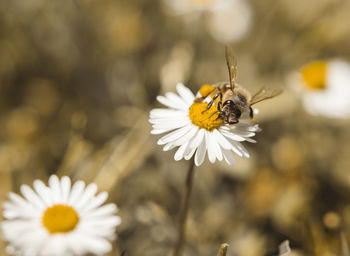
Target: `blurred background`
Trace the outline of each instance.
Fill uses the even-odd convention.
[[[308,115],[302,108],[298,95],[288,84],[289,76],[308,62],[318,59],[339,58],[350,61],[350,26],[347,22],[350,10],[350,2],[345,0],[266,0],[262,1],[246,0],[80,0],[64,1],[26,0],[2,0],[0,4],[0,201],[6,200],[8,191],[18,192],[21,184],[31,184],[36,178],[46,181],[50,174],[69,175],[74,180],[81,179],[99,184],[99,189],[110,192],[109,200],[119,205],[122,222],[118,229],[118,238],[110,255],[119,255],[124,249],[129,256],[170,256],[176,236],[177,219],[188,161],[174,162],[174,151],[165,152],[155,143],[160,136],[150,136],[151,126],[148,122],[149,109],[161,106],[155,100],[156,96],[167,91],[175,91],[176,82],[182,82],[196,92],[203,84],[229,80],[224,55],[224,43],[232,46],[238,60],[238,82],[253,93],[263,86],[284,89],[284,93],[276,99],[257,104],[260,113],[257,118],[263,131],[256,135],[257,144],[244,143],[252,157],[248,159],[237,159],[234,167],[223,163],[210,164],[208,160],[195,170],[194,187],[187,226],[187,242],[184,255],[214,256],[222,242],[230,244],[228,256],[278,255],[278,244],[286,239],[290,240],[294,255],[343,255],[345,241],[350,239],[350,145],[349,120],[338,120]],[[0,254],[5,255],[5,243],[0,241]]]

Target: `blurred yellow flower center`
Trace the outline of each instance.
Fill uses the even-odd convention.
[[[66,233],[71,231],[75,228],[79,221],[79,217],[77,213],[72,207],[64,205],[58,204],[48,208],[47,208],[43,215],[42,220],[42,222],[44,226],[51,234],[60,233]]]
[[[301,70],[302,77],[307,87],[314,89],[321,90],[326,88],[326,81],[327,63],[323,61],[317,61],[309,64]]]
[[[199,126],[197,127],[203,128],[209,131],[211,131],[217,128],[222,124],[224,123],[224,121],[220,119],[218,119],[219,112],[217,112],[217,108],[213,106],[209,109],[207,110],[208,103],[200,102],[194,102],[191,106],[189,110],[189,117],[194,125]]]

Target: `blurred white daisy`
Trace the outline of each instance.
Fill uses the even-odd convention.
[[[216,108],[213,107],[206,111],[208,102],[194,102],[195,97],[191,91],[182,84],[178,83],[176,88],[179,95],[169,92],[164,96],[158,96],[157,100],[164,105],[168,107],[167,109],[153,109],[150,113],[150,118],[149,120],[153,127],[152,134],[157,134],[168,133],[157,141],[158,145],[164,145],[163,150],[167,151],[179,146],[173,158],[177,161],[183,159],[189,160],[194,155],[195,164],[199,167],[203,162],[207,151],[210,163],[213,163],[217,160],[224,160],[231,165],[234,163],[233,152],[242,157],[249,157],[249,153],[240,142],[246,141],[255,142],[251,137],[255,136],[256,132],[260,131],[259,125],[241,121],[237,124],[231,125],[225,124],[221,119],[217,119]]]
[[[250,7],[245,0],[163,0],[167,11],[169,14],[186,16],[189,19],[194,19],[199,17],[203,14],[205,14],[205,21],[208,31],[215,40],[222,42],[230,42],[239,40],[246,34],[250,27],[252,18],[252,12]]]
[[[95,255],[103,255],[111,250],[112,247],[110,241],[115,238],[115,228],[121,221],[119,217],[115,215],[117,208],[115,204],[110,204],[102,205],[106,200],[108,196],[108,192],[102,192],[96,195],[97,189],[97,185],[92,183],[85,187],[84,181],[77,181],[71,188],[71,180],[67,177],[62,177],[60,181],[57,176],[53,175],[49,178],[48,187],[41,180],[35,180],[33,184],[34,191],[27,185],[22,185],[20,189],[23,197],[11,192],[9,194],[9,201],[4,202],[3,207],[3,215],[5,219],[1,224],[4,239],[9,243],[7,248],[9,254],[14,255],[42,256],[55,255],[59,256],[92,254]]]
[[[297,87],[302,96],[302,100],[305,110],[312,115],[320,115],[333,118],[346,118],[350,117],[350,64],[344,61],[336,60],[332,61],[316,61],[308,64],[301,69],[297,76]]]

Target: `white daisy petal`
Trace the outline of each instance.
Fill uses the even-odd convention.
[[[75,208],[79,210],[81,210],[88,202],[88,201],[92,199],[96,193],[98,188],[96,184],[92,183],[88,185],[83,193],[80,197],[78,202],[75,204]]]
[[[44,203],[45,201],[46,206],[51,206],[53,203],[51,192],[51,190],[40,180],[35,180],[33,184],[33,186],[36,192],[41,198]]]
[[[200,166],[203,162],[205,157],[206,149],[205,139],[203,139],[197,149],[195,156],[195,162],[196,166]]]
[[[233,165],[234,163],[234,158],[232,152],[232,151],[224,149],[222,151],[225,161],[230,165]]]
[[[108,193],[106,192],[100,192],[93,200],[89,200],[91,201],[83,207],[81,211],[84,212],[89,211],[98,207],[104,203],[107,199],[108,197]]]
[[[184,159],[187,160],[191,159],[191,158],[195,152],[196,150],[196,148],[192,148],[192,149],[188,146],[186,149],[186,150],[184,154]]]
[[[115,229],[121,222],[120,217],[115,215],[118,210],[115,204],[110,204],[102,205],[106,200],[108,195],[105,191],[95,195],[97,190],[97,184],[89,184],[85,189],[85,183],[81,181],[77,181],[71,188],[71,181],[69,177],[64,177],[60,180],[55,174],[49,178],[49,187],[46,187],[42,181],[38,180],[34,181],[33,185],[35,190],[26,185],[21,185],[21,192],[25,198],[23,198],[12,192],[9,193],[9,201],[4,202],[4,208],[3,215],[5,219],[1,224],[1,229],[3,234],[3,238],[9,243],[8,251],[15,255],[32,256],[30,255],[44,256],[48,255],[52,256],[71,255],[104,255],[110,251],[112,247],[110,242],[115,238]],[[60,220],[64,218],[64,223]]]
[[[174,129],[169,128],[171,129],[155,129],[151,130],[151,134],[156,134],[154,135],[158,134],[161,134],[172,130]]]
[[[184,154],[188,146],[188,143],[184,143],[186,144],[181,145],[176,152],[174,156],[175,161],[177,161],[181,160],[184,156]]]
[[[188,108],[188,104],[186,104],[186,102],[180,97],[176,94],[172,92],[167,92],[165,95],[168,99],[175,103],[176,105],[181,106],[181,109],[186,110]]]
[[[173,141],[183,136],[188,133],[191,129],[191,126],[185,126],[169,133],[158,140],[157,143],[159,145],[163,145]]]
[[[212,136],[209,135],[209,132],[205,132],[206,147],[207,149],[209,161],[212,163],[214,163],[216,160],[215,146],[213,140],[212,141]]]
[[[167,144],[163,147],[163,151],[168,151],[176,147],[177,146],[171,143],[169,143]]]
[[[179,110],[186,110],[186,109],[183,104],[182,102],[176,102],[175,100],[175,102],[169,99],[168,97],[158,96],[157,99],[159,102],[168,107]]]
[[[82,181],[78,181],[73,185],[70,196],[68,200],[68,205],[75,205],[79,199],[84,190],[85,186],[85,183]]]
[[[58,177],[56,175],[52,175],[49,179],[49,186],[51,190],[53,198],[54,203],[62,203],[61,187],[60,184]]]
[[[213,133],[213,134],[220,145],[221,147],[227,150],[231,149],[232,146],[231,145],[227,140],[218,130],[214,130]]]
[[[71,181],[69,177],[65,176],[61,178],[61,182],[60,185],[61,183],[62,200],[63,202],[67,202],[68,200],[69,195],[71,188]]]
[[[176,146],[180,146],[184,144],[184,143],[188,143],[188,141],[192,139],[196,134],[198,130],[198,128],[197,126],[189,125],[190,129],[185,135],[177,139],[177,140],[171,143],[175,144]]]
[[[203,140],[204,138],[205,131],[204,129],[200,129],[196,135],[191,139],[190,144],[189,143],[190,148],[197,148]]]
[[[216,139],[215,140],[215,136],[212,134],[210,134],[214,148],[216,156],[216,158],[220,161],[224,160],[223,159],[222,152],[220,147]]]
[[[187,104],[187,105],[191,105],[192,104],[195,97],[194,96],[192,92],[186,87],[181,83],[179,83],[176,85],[176,89],[179,94]]]
[[[27,185],[21,185],[20,189],[22,194],[28,202],[32,203],[36,208],[43,209],[45,208],[45,204],[43,202],[31,188]]]
[[[184,116],[186,116],[186,111],[182,111],[170,109],[163,109],[157,108],[150,111],[150,119],[163,119],[176,118],[180,118]]]
[[[94,218],[108,215],[116,213],[118,210],[118,208],[113,204],[107,204],[93,211],[89,211],[84,217],[89,218],[94,217]]]

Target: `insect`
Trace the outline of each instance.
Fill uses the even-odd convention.
[[[216,104],[217,110],[210,117],[218,113],[218,118],[223,120],[226,124],[234,124],[238,123],[240,119],[253,119],[254,113],[252,106],[257,103],[277,96],[282,93],[282,90],[276,89],[263,88],[261,89],[251,97],[250,93],[245,89],[236,83],[237,71],[237,62],[230,47],[226,45],[225,48],[225,56],[229,73],[229,82],[223,82],[212,85],[204,85],[199,91],[195,99],[195,102],[207,102],[208,104],[206,111]]]

